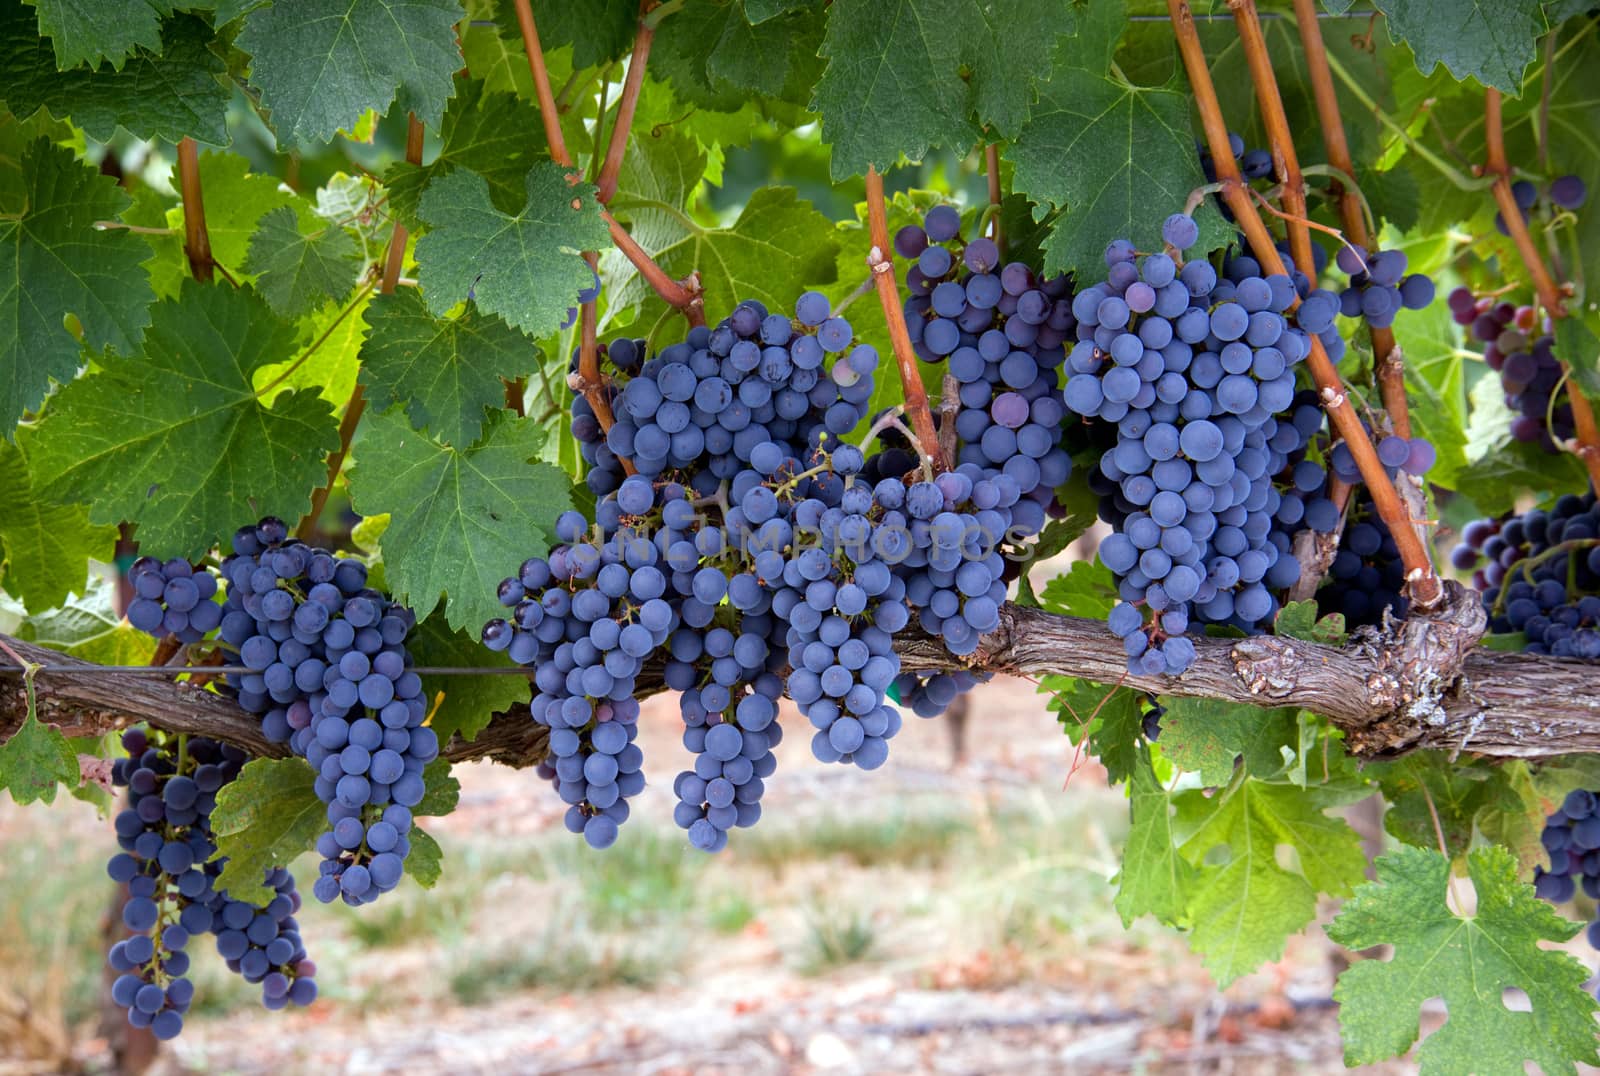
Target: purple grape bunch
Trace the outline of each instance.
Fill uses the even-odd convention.
[[[118,975],[111,986],[112,999],[126,1010],[129,1023],[167,1041],[180,1034],[194,995],[188,943],[195,936],[211,933],[229,969],[262,988],[262,1003],[270,1009],[309,1004],[316,996],[315,965],[307,956],[294,915],[301,905],[293,877],[281,867],[268,872],[264,881],[275,893],[264,907],[233,899],[215,885],[227,860],[212,860],[217,850],[211,820],[218,791],[238,776],[246,757],[242,751],[216,741],[133,728],[125,732],[120,741],[127,754],[112,765],[112,783],[128,790],[128,806],[117,814],[114,825],[120,850],[107,863],[109,877],[128,888],[120,916],[130,935],[112,945],[107,960]]]

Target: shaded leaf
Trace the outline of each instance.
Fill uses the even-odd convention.
[[[468,445],[479,439],[488,411],[503,404],[505,380],[524,375],[536,367],[540,356],[535,343],[497,318],[482,313],[470,302],[458,317],[434,318],[414,290],[376,297],[366,319],[370,327],[361,348],[361,382],[369,387],[373,405],[381,411],[402,400],[414,428],[425,429],[447,444]]]
[[[19,418],[42,402],[51,379],[66,383],[76,374],[81,358],[79,343],[62,323],[69,313],[83,326],[84,341],[93,348],[109,347],[125,353],[135,348],[149,319],[153,294],[141,263],[148,254],[142,241],[127,231],[94,229],[94,222],[117,218],[130,202],[113,179],[76,160],[71,151],[39,137],[21,153],[19,204],[0,204],[0,427],[9,439]]]

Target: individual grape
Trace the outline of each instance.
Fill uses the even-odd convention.
[[[1549,189],[1550,198],[1560,209],[1575,210],[1581,208],[1586,200],[1587,191],[1585,182],[1577,175],[1564,175],[1553,181]]]
[[[1199,239],[1199,228],[1190,215],[1176,213],[1169,216],[1164,223],[1162,231],[1164,241],[1180,251],[1190,249]]]

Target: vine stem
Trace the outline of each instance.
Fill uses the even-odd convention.
[[[1316,16],[1316,0],[1294,0],[1296,22],[1305,55],[1328,163],[1347,176],[1354,177],[1354,169],[1320,26]],[[1395,435],[1410,439],[1411,425],[1404,379],[1403,355],[1397,348],[1392,329],[1368,325],[1382,399]],[[1351,241],[1370,252],[1371,245],[1360,193],[1353,185],[1336,179],[1331,187],[1337,198],[1344,231]]]
[[[608,209],[602,209],[602,215],[608,226],[614,245],[635,267],[650,286],[664,302],[682,312],[692,325],[705,325],[702,291],[694,284],[673,280],[633,238],[629,232],[615,219]]]
[[[207,228],[198,160],[198,148],[193,138],[185,137],[178,143],[178,166],[181,195],[184,207],[185,251],[193,276],[198,282],[210,283],[214,278],[214,262]]]
[[[984,156],[989,202],[993,211],[990,218],[990,238],[1000,250],[1003,257],[1005,248],[1000,217],[1000,210],[1003,200],[999,162],[998,143],[990,142],[984,146]]]
[[[662,300],[682,312],[692,326],[705,325],[703,302],[696,277],[691,276],[688,284],[674,281],[604,208],[614,195],[627,137],[642,86],[649,41],[653,40],[654,22],[645,25],[649,9],[655,5],[646,0],[641,6],[640,36],[646,41],[644,55],[636,55],[630,62],[616,122],[602,172],[599,199],[614,245],[627,257]],[[552,160],[570,170],[575,163],[565,143],[560,124],[560,116],[550,82],[529,0],[515,0],[515,7],[540,110],[542,124]],[[595,413],[603,428],[609,429],[611,417],[608,403],[601,399]],[[607,167],[614,170],[609,187],[605,183]]]
[[[598,176],[599,201],[609,203],[617,189],[622,162],[641,90],[648,57],[653,41],[655,31],[654,23],[647,18],[657,5],[656,0],[641,0],[636,35],[606,154]]]
[[[1293,259],[1299,269],[1310,278],[1315,272],[1309,229],[1304,223],[1308,218],[1304,183],[1283,103],[1262,30],[1254,0],[1227,0],[1233,14],[1265,126],[1287,216],[1287,228]]]
[[[1510,169],[1505,150],[1500,91],[1489,87],[1485,92],[1486,172],[1494,177],[1492,192],[1507,230],[1532,281],[1539,301],[1553,320],[1569,316],[1562,293],[1546,266],[1528,229],[1511,188]],[[1579,385],[1569,378],[1567,389],[1572,410],[1577,444],[1576,452],[1586,469],[1595,488],[1600,489],[1600,435],[1591,403]]]
[[[936,474],[948,469],[939,444],[926,391],[923,385],[901,306],[888,231],[882,175],[869,164],[866,181],[870,242],[867,264],[875,280],[903,385],[905,410],[924,452],[924,457]]]
[[[1432,608],[1445,594],[1425,545],[1350,402],[1342,381],[1318,338],[1312,334],[1307,362],[1318,388],[1320,398],[1336,431],[1348,444],[1381,518],[1390,528],[1406,572],[1411,598],[1422,609]],[[1228,140],[1228,130],[1187,0],[1167,0],[1173,28],[1227,204],[1249,240],[1255,256],[1267,273],[1285,273],[1285,267],[1268,230],[1247,194]]]
[[[296,533],[301,540],[309,540],[313,535],[330,493],[348,455],[355,433],[364,414],[366,403],[363,386],[358,379],[346,405],[339,429],[339,447],[329,456],[326,482],[313,493],[310,509],[297,526]],[[394,293],[400,279],[408,233],[407,228],[396,218],[387,252],[379,290],[387,296]],[[409,113],[408,120],[405,160],[414,165],[422,164],[425,129],[414,113]]]
[[[555,162],[570,169],[574,162],[566,146],[560,125],[560,116],[552,90],[529,0],[515,0],[516,13],[540,110],[542,122],[550,155]]]

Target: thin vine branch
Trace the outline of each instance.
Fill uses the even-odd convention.
[[[1312,334],[1307,364],[1318,386],[1320,399],[1337,433],[1347,441],[1381,518],[1389,526],[1401,556],[1413,601],[1424,610],[1440,600],[1444,593],[1427,549],[1350,402],[1339,375],[1318,338]],[[1227,128],[1188,3],[1184,0],[1168,0],[1173,28],[1212,152],[1222,195],[1250,243],[1253,252],[1267,273],[1286,272],[1273,239],[1244,189],[1244,183],[1230,149]]]
[[[184,211],[185,242],[184,248],[194,279],[209,284],[214,278],[214,263],[208,234],[198,160],[198,148],[193,138],[185,137],[178,143],[178,168]]]
[[[1293,259],[1297,267],[1309,277],[1315,274],[1309,230],[1303,222],[1308,218],[1304,183],[1283,103],[1255,5],[1254,0],[1229,0],[1268,137],[1268,141],[1287,214],[1287,228]]]
[[[363,385],[358,381],[354,387],[344,410],[339,429],[339,447],[328,456],[326,482],[313,493],[310,509],[296,528],[297,536],[305,541],[312,537],[335,482],[341,470],[366,407]],[[394,294],[400,279],[408,236],[408,229],[396,218],[388,247],[379,290],[384,295]],[[408,117],[405,159],[414,166],[422,164],[425,130],[422,124],[412,112]]]
[[[550,155],[555,162],[570,169],[574,162],[566,146],[560,123],[560,115],[551,86],[529,0],[515,0],[516,13],[540,110],[542,122]]]
[[[989,202],[991,208],[990,221],[990,238],[1003,253],[1005,249],[1000,214],[1003,198],[1001,183],[998,143],[989,142],[984,145],[984,156]]]
[[[1296,21],[1302,43],[1328,161],[1331,166],[1348,176],[1354,176],[1354,166],[1347,141],[1320,25],[1316,17],[1316,0],[1294,0]],[[1369,326],[1381,396],[1393,430],[1399,437],[1411,437],[1411,425],[1404,379],[1403,362],[1390,327]],[[1372,250],[1361,194],[1353,185],[1336,179],[1330,188],[1336,197],[1345,233],[1351,241],[1368,251]]]
[[[607,204],[617,189],[620,171],[643,82],[648,57],[655,33],[654,24],[647,17],[656,5],[656,0],[641,0],[638,25],[621,96],[619,100],[609,143],[598,178],[599,200]]]
[[[1569,315],[1562,292],[1547,268],[1528,229],[1511,188],[1511,170],[1506,156],[1500,91],[1489,87],[1485,92],[1486,173],[1493,177],[1492,191],[1507,230],[1532,281],[1540,304],[1552,319],[1558,320]],[[1573,414],[1577,454],[1589,473],[1591,483],[1600,490],[1600,435],[1591,403],[1577,382],[1568,377],[1567,390]]]
[[[906,413],[935,473],[940,473],[948,469],[938,438],[927,396],[904,319],[893,262],[893,251],[889,239],[882,177],[873,166],[869,166],[866,181],[870,242],[867,264],[875,280],[903,385]]]

